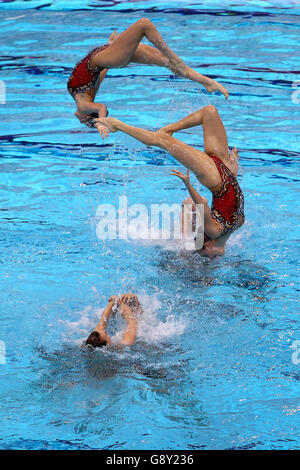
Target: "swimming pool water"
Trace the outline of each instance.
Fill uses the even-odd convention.
[[[299,419],[300,407],[299,394],[300,364],[292,363],[293,341],[299,340],[298,273],[299,246],[298,233],[300,104],[295,99],[299,74],[300,4],[289,2],[94,2],[28,2],[14,1],[1,4],[1,79],[6,84],[6,104],[0,104],[1,122],[0,152],[1,246],[0,340],[6,342],[6,364],[0,364],[0,449],[294,449],[300,446]],[[95,217],[99,203],[116,203],[120,195],[127,195],[130,203],[179,203],[187,196],[179,181],[170,176],[170,169],[179,165],[165,152],[149,149],[120,134],[114,134],[103,144],[96,132],[83,127],[73,118],[74,104],[65,87],[72,66],[93,46],[104,42],[115,26],[121,30],[143,15],[154,22],[170,46],[187,64],[227,85],[231,98],[204,95],[195,84],[172,78],[167,70],[137,66],[110,71],[102,87],[103,100],[107,103],[111,115],[133,124],[155,129],[208,103],[216,104],[224,121],[231,146],[237,145],[241,155],[240,182],[245,195],[246,224],[230,240],[225,258],[211,261],[183,257],[172,243],[96,239]],[[136,345],[123,351],[103,350],[90,354],[80,351],[80,343],[95,324],[108,296],[131,290],[140,296],[145,310]],[[202,147],[201,128],[182,132],[183,141]],[[116,319],[111,327],[114,335],[119,327]]]

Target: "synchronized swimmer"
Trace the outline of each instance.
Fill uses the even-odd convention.
[[[76,64],[68,81],[68,91],[75,100],[77,107],[75,115],[82,123],[90,127],[94,127],[94,117],[106,117],[108,113],[107,106],[102,103],[94,103],[95,98],[100,86],[106,75],[108,69],[125,67],[130,63],[153,65],[167,68],[176,75],[196,82],[204,86],[208,92],[220,91],[228,99],[228,91],[220,84],[212,79],[200,74],[185,64],[167,45],[152,22],[146,18],[142,18],[118,35],[115,30],[109,37],[107,44],[95,48]],[[98,125],[97,129],[103,138],[107,136],[107,127]],[[155,47],[148,46],[140,43],[145,36]]]
[[[115,118],[96,118],[94,123],[106,126],[108,130],[112,132],[121,131],[133,137],[139,141],[149,146],[158,147],[167,151],[189,171],[185,175],[174,169],[172,175],[179,177],[185,184],[190,194],[190,199],[184,200],[185,204],[194,204],[194,211],[197,204],[204,204],[204,243],[202,249],[196,251],[200,254],[211,259],[219,255],[224,255],[226,242],[233,232],[242,226],[244,222],[244,197],[237,180],[239,154],[235,147],[229,154],[227,136],[223,123],[216,108],[209,105],[179,121],[162,128],[154,132],[128,125]],[[200,125],[203,127],[204,141],[204,152],[188,145],[173,137],[173,133]],[[212,194],[212,207],[208,207],[208,201],[198,193],[190,183],[189,170],[193,172],[201,184],[208,188]]]
[[[138,315],[143,313],[143,311],[137,296],[129,293],[130,294],[124,294],[119,298],[115,295],[111,296],[108,301],[108,303],[102,313],[100,321],[84,343],[84,345],[89,345],[95,348],[106,346],[110,346],[112,343],[111,339],[106,330],[109,319],[113,310],[114,305],[120,309],[121,313],[127,324],[127,328],[123,334],[120,345],[125,346],[133,345],[136,339],[138,320]]]

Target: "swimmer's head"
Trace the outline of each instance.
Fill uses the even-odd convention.
[[[92,113],[88,116],[92,116],[94,118],[98,118],[98,113]],[[109,112],[106,106],[106,117],[108,117]]]
[[[94,348],[106,346],[108,344],[106,340],[102,337],[100,335],[97,331],[93,331],[89,336],[86,341],[85,344],[88,345],[92,345]]]
[[[203,245],[202,249],[196,251],[201,255],[201,256],[209,258],[211,260],[218,256],[221,256],[225,254],[225,248],[216,246],[215,245],[213,240],[206,241]]]

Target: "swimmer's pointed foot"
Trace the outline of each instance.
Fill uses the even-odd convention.
[[[97,125],[97,123],[101,124],[105,126],[109,129],[110,132],[114,132],[118,131],[119,127],[118,126],[119,120],[114,118],[95,118],[94,121],[95,125]]]
[[[219,91],[224,95],[227,100],[229,96],[229,93],[227,89],[219,83],[217,81],[210,79],[208,83],[209,84],[204,84],[205,88],[206,88],[207,92],[211,93],[215,91]]]

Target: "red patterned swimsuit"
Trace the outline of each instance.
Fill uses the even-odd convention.
[[[68,81],[67,87],[69,92],[73,98],[78,93],[82,93],[94,88],[101,69],[92,65],[91,60],[97,53],[105,49],[110,46],[108,44],[95,48],[86,55],[81,61],[76,64]]]
[[[236,178],[233,174],[220,158],[214,155],[208,155],[213,159],[221,177],[222,185],[220,190],[212,193],[213,196],[211,209],[213,217],[223,226],[224,230],[222,236],[230,230],[235,228],[241,221],[241,217],[244,218],[244,196]]]

